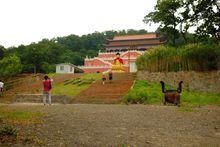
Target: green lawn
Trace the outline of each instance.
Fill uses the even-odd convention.
[[[86,89],[94,82],[101,79],[101,74],[99,73],[92,73],[90,74],[84,74],[81,76],[77,78],[73,78],[65,81],[62,83],[58,84],[54,84],[52,90],[52,94],[58,94],[63,95],[74,96],[80,93],[81,91]]]
[[[123,99],[125,103],[135,103],[154,104],[161,104],[162,102],[163,95],[161,91],[161,85],[158,83],[154,83],[148,82],[144,80],[140,80],[136,81],[134,86],[133,89],[129,90],[127,94],[125,95]],[[192,91],[185,91],[183,86],[183,91],[181,94],[181,106],[193,106],[208,105],[217,104],[215,105],[220,105],[220,94],[209,93]],[[173,88],[171,86],[167,85],[166,86],[167,89]]]
[[[51,73],[47,74],[48,77],[52,78],[58,74],[55,73]]]

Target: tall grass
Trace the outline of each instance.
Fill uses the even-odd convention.
[[[202,71],[219,70],[220,68],[220,44],[207,45],[201,44],[190,44],[185,46],[177,48],[165,46],[158,46],[148,50],[143,55],[138,58],[136,62],[138,70],[146,70],[152,72],[156,72],[183,71]]]

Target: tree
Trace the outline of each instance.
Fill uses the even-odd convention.
[[[215,38],[216,40],[220,40],[220,14],[219,5],[217,4],[217,0],[193,0],[195,1],[189,0],[158,0],[155,7],[155,11],[151,12],[145,16],[144,21],[146,23],[150,23],[152,22],[160,24],[160,25],[157,31],[161,34],[166,36],[172,43],[174,46],[177,42],[176,41],[184,40],[185,45],[188,42],[192,35],[188,33],[189,28],[193,27],[196,31],[195,30],[194,40],[198,42],[202,42],[205,37],[205,40],[213,40],[209,38]]]
[[[52,64],[50,64],[46,62],[42,62],[41,64],[42,72],[44,73],[48,73],[46,74],[50,73],[54,73],[56,70],[56,66]]]
[[[203,36],[210,36],[218,40],[220,40],[220,10],[217,0],[196,0],[192,1],[188,0],[188,5],[191,5],[193,12],[193,14],[191,20],[195,26],[198,26],[196,32],[198,35]]]
[[[5,50],[4,46],[1,46],[0,44],[0,59],[2,59],[4,55]]]
[[[0,61],[0,76],[12,76],[17,74],[21,72],[22,71],[22,67],[19,57],[18,57],[15,55],[10,55],[5,57],[1,60]]]
[[[146,30],[126,30],[122,31],[113,31],[99,32],[95,32],[91,34],[84,35],[82,36],[72,35],[50,39],[43,39],[37,43],[33,43],[29,45],[21,45],[17,47],[11,47],[6,50],[6,54],[16,54],[21,60],[23,67],[23,72],[41,72],[46,73],[54,71],[54,65],[60,63],[66,63],[64,62],[71,63],[77,65],[83,65],[84,58],[87,56],[92,57],[97,56],[99,50],[104,50],[105,48],[104,44],[105,44],[107,39],[112,39],[116,35],[120,34],[120,32],[127,34],[137,33],[138,34],[142,34],[146,32]]]
[[[150,23],[152,22],[157,23],[160,25],[159,28],[160,31],[165,33],[168,38],[172,40],[172,43],[175,47],[176,42],[175,42],[179,32],[177,28],[177,26],[180,22],[180,18],[177,11],[181,6],[180,0],[158,0],[157,3],[157,5],[155,7],[155,11],[153,12],[151,12],[145,16],[144,21],[146,23]]]

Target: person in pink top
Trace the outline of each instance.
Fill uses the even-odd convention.
[[[49,103],[51,106],[51,97],[50,90],[52,89],[51,82],[51,81],[48,76],[44,76],[43,85],[43,102],[45,106],[46,104],[46,100],[47,98]]]

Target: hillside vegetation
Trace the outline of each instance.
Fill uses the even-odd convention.
[[[76,35],[72,35],[50,39],[44,39],[38,42],[27,45],[21,45],[17,47],[11,47],[7,48],[7,49],[0,45],[0,64],[1,62],[0,71],[0,76],[9,76],[14,75],[21,72],[24,73],[35,73],[33,72],[42,73],[49,73],[55,71],[55,65],[61,63],[71,63],[77,65],[83,65],[84,58],[87,56],[92,57],[96,56],[100,50],[105,50],[104,44],[106,44],[107,39],[112,39],[115,35],[138,34],[144,34],[148,32],[145,30],[134,30],[130,29],[130,30],[97,32],[91,34],[80,36]],[[12,70],[12,66],[17,67]]]
[[[143,80],[138,80],[137,82],[136,80],[134,87],[128,91],[128,92],[124,97],[123,99],[125,103],[134,103],[153,104],[162,104],[163,93],[161,91],[161,85],[158,83],[154,83]],[[190,91],[183,89],[183,91],[181,94],[181,106],[195,106],[208,105],[215,104],[220,105],[220,94],[207,93],[194,91]],[[169,89],[175,89],[178,87],[172,87],[168,85],[166,85],[166,88]]]
[[[206,45],[202,44],[187,44],[189,45],[179,47],[163,46],[158,46],[153,48],[146,51],[146,53],[139,57],[136,62],[138,70],[146,70],[152,72],[159,72],[180,71],[202,71],[219,70],[220,68],[220,44],[210,44]]]

